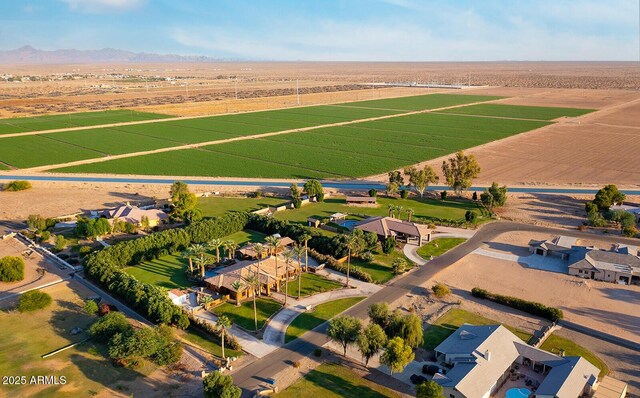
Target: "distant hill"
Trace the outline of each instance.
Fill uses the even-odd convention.
[[[0,51],[0,64],[63,64],[86,63],[162,63],[185,62],[205,62],[220,61],[219,59],[215,59],[203,56],[185,56],[173,54],[136,53],[134,52],[109,48],[94,50],[61,49],[52,51],[42,50],[36,49],[30,46],[24,46],[14,50],[4,51]]]

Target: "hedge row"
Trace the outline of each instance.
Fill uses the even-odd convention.
[[[529,301],[514,297],[495,294],[476,287],[471,292],[474,297],[485,299],[520,310],[555,322],[563,319],[563,311],[554,307],[548,307],[541,303]]]
[[[318,252],[313,249],[309,249],[308,254],[320,264],[324,263],[326,267],[337,271],[346,274],[347,269],[347,265],[339,263],[335,258],[329,255],[324,255]],[[357,267],[352,266],[349,273],[352,278],[358,279],[362,281],[372,283],[373,280],[370,274],[364,271]]]
[[[201,331],[206,333],[212,337],[214,337],[214,342],[219,345],[221,344],[221,330],[215,327],[210,323],[194,317],[191,313],[188,316],[191,323],[191,327],[195,328]],[[242,348],[238,341],[234,336],[227,332],[225,335],[225,346],[233,350],[241,350]]]
[[[88,277],[122,299],[153,322],[159,323],[172,324],[182,328],[188,327],[190,321],[180,308],[171,302],[164,289],[141,282],[122,270],[127,265],[134,266],[144,261],[154,259],[165,255],[182,251],[192,243],[203,243],[215,238],[220,238],[239,231],[245,228],[247,221],[247,213],[230,213],[224,216],[195,223],[185,228],[168,230],[129,241],[118,243],[88,256],[85,265],[85,271]]]

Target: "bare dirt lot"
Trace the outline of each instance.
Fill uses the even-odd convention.
[[[484,288],[493,292],[539,302],[560,308],[564,311],[566,319],[584,326],[618,336],[633,341],[640,342],[640,286],[625,286],[590,280],[583,280],[574,276],[532,269],[515,262],[472,253],[436,276],[437,280],[459,289],[469,291],[474,287]],[[497,239],[484,245],[487,250],[524,256],[529,255],[526,244],[531,239],[547,239],[552,237],[547,235],[516,232],[499,236]],[[593,239],[582,243],[596,245],[601,248],[610,248],[610,244]]]

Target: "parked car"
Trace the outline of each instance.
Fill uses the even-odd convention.
[[[413,374],[410,378],[411,382],[415,385],[419,385],[427,381],[428,379],[421,375],[415,374]]]
[[[440,371],[440,369],[439,367],[435,365],[431,365],[425,364],[422,368],[422,373],[425,374],[430,375],[434,375]]]

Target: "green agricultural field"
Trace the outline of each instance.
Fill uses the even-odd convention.
[[[203,217],[213,217],[220,216],[230,211],[239,212],[248,212],[271,206],[278,206],[286,202],[287,200],[280,198],[267,197],[255,198],[240,198],[218,197],[209,197],[207,198],[198,198],[198,206],[202,212]]]
[[[313,329],[337,315],[345,311],[359,302],[365,299],[365,297],[352,297],[335,300],[317,305],[311,310],[303,313],[296,317],[287,328],[285,338],[285,344],[301,336],[308,331]]]
[[[554,107],[526,106],[501,104],[479,104],[441,111],[444,113],[488,116],[495,117],[503,117],[523,119],[532,119],[549,121],[561,117],[577,117],[595,111],[591,109],[582,109]]]
[[[74,127],[91,126],[116,123],[168,118],[172,116],[127,110],[110,110],[106,111],[74,113],[70,114],[17,118],[0,119],[0,135],[5,134],[66,128]]]
[[[505,97],[476,95],[454,94],[430,94],[414,96],[394,98],[373,100],[362,101],[346,103],[339,105],[346,106],[380,109],[384,109],[408,111],[413,111],[433,109],[452,106],[478,102],[489,101],[500,99]]]
[[[0,163],[0,170],[8,170],[9,168],[8,166],[2,163]]]
[[[387,388],[366,379],[357,373],[344,366],[332,363],[323,363],[290,386],[281,392],[271,396],[278,398],[316,398],[320,397],[325,398],[399,398],[401,395]]]
[[[224,303],[210,310],[218,316],[226,315],[233,323],[247,330],[251,331],[255,330],[255,325],[253,305],[253,300],[247,300],[237,307],[235,303]],[[282,304],[270,298],[257,298],[256,303],[258,319],[258,329],[263,328],[267,319],[277,312],[282,308]]]
[[[58,141],[48,137],[49,135],[38,136],[37,135],[27,136],[4,138],[0,138],[0,161],[9,165],[19,168],[31,167],[68,162],[92,158],[97,158],[105,155],[99,152]]]
[[[98,129],[84,130],[63,132],[39,136],[43,139],[54,140],[84,148],[90,149],[104,154],[115,155],[127,153],[151,150],[181,145],[181,142],[171,141],[156,138],[138,134],[124,132],[114,129],[106,128],[108,129]]]
[[[437,346],[462,325],[466,323],[474,325],[496,325],[501,323],[467,311],[457,308],[453,308],[440,317],[430,326],[424,331],[424,347],[429,350],[433,350]],[[527,342],[531,339],[532,334],[515,328],[508,325],[503,325],[522,340]]]

